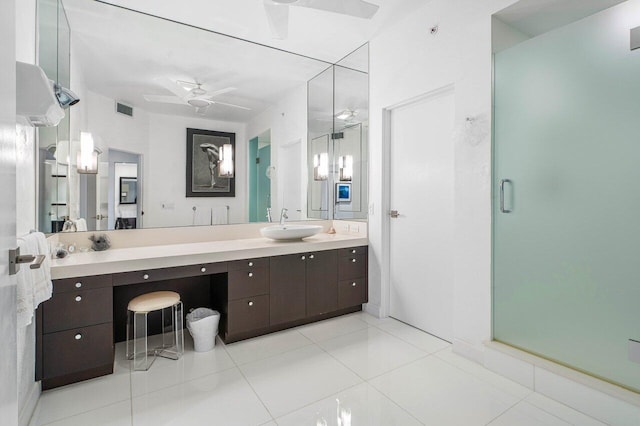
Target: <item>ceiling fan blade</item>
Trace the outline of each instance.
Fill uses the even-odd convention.
[[[162,77],[154,79],[155,82],[163,87],[178,97],[183,98],[188,95],[188,91],[186,93],[182,86],[180,86],[177,82],[165,77]]]
[[[163,103],[178,104],[185,105],[186,103],[181,97],[170,95],[142,95],[146,101]]]
[[[237,90],[235,87],[229,87],[223,89],[212,92],[207,94],[207,96],[209,99],[219,95],[231,92]]]
[[[264,0],[264,6],[267,18],[273,37],[279,39],[286,39],[288,35],[289,7],[288,5],[274,3],[270,0]]]
[[[365,19],[371,19],[377,13],[379,6],[375,4],[367,2],[363,0],[299,0],[291,5],[323,10]]]
[[[252,109],[250,108],[238,105],[227,103],[215,101],[212,101],[213,104],[217,104],[227,106],[241,109],[249,111]]]
[[[190,82],[179,80],[178,79],[175,83],[181,87],[186,91],[190,91],[198,87],[198,84],[194,82]]]

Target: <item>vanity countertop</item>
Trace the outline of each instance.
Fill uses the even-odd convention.
[[[51,269],[52,279],[58,279],[154,269],[255,258],[328,250],[368,245],[368,239],[360,235],[321,233],[301,241],[289,242],[272,241],[266,238],[254,238],[218,241],[112,249],[101,252],[74,253],[63,259],[53,259]]]

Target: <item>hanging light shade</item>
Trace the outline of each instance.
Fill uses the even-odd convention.
[[[220,177],[233,178],[234,176],[233,148],[232,144],[224,144],[219,150],[219,166],[218,168]]]
[[[319,181],[323,181],[328,179],[328,153],[322,153],[314,155],[314,180]]]
[[[340,156],[339,161],[340,176],[340,181],[352,181],[353,177],[353,156],[350,155]]]
[[[77,172],[81,174],[98,174],[98,154],[94,147],[94,142],[91,133],[85,132],[81,132],[80,149],[77,155]]]

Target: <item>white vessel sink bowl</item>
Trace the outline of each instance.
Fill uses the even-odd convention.
[[[261,228],[260,232],[262,236],[273,240],[285,241],[298,240],[315,235],[323,229],[322,226],[314,225],[286,225],[278,225]]]

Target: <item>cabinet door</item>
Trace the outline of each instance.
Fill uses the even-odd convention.
[[[279,256],[270,258],[270,325],[275,325],[301,319],[306,316],[306,288],[305,281],[307,256],[303,254],[294,254],[296,255]]]
[[[312,316],[327,313],[337,310],[338,306],[338,260],[337,251],[333,250],[311,253],[307,256],[306,275],[306,312],[307,316]]]

